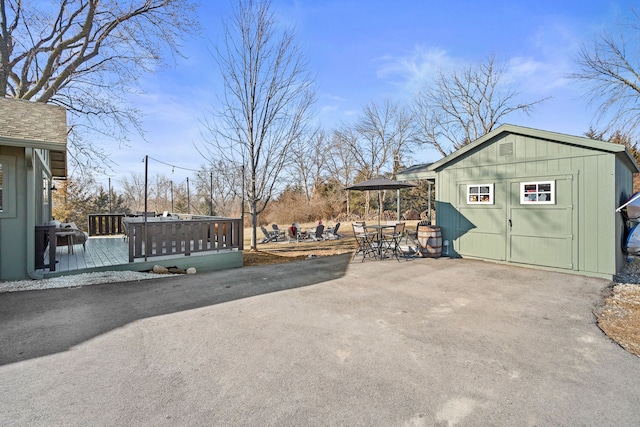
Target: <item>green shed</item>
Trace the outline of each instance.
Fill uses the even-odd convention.
[[[448,256],[479,258],[611,279],[627,259],[623,249],[626,230],[623,218],[614,210],[629,198],[633,191],[633,174],[640,172],[633,158],[623,145],[511,125],[502,126],[437,162],[421,167],[413,167],[399,174],[397,180],[429,180],[435,182],[436,223],[440,227]]]

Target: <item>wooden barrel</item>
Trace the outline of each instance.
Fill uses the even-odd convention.
[[[430,257],[437,258],[441,256],[442,244],[441,230],[439,226],[428,225],[424,226],[420,225],[418,229],[417,237],[418,241],[418,250],[423,257]]]

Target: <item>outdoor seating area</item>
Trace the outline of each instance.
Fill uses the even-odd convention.
[[[427,258],[437,258],[446,255],[447,242],[442,240],[440,227],[431,225],[430,221],[413,221],[380,220],[369,223],[362,221],[357,221],[346,223],[345,227],[351,228],[352,232],[346,232],[339,222],[334,225],[326,226],[320,222],[314,225],[309,223],[302,225],[296,222],[292,223],[286,230],[281,226],[274,225],[260,227],[265,237],[257,243],[264,244],[294,244],[281,249],[275,246],[266,250],[278,252],[282,251],[287,253],[312,251],[308,253],[326,252],[336,249],[327,241],[334,240],[341,250],[347,247],[353,248],[352,261],[363,261],[367,260],[376,261],[394,259],[398,261],[409,260],[416,257]],[[307,246],[301,245],[296,248],[295,244],[307,242]],[[340,238],[343,242],[336,242]],[[317,245],[310,244],[317,241]]]
[[[66,223],[62,223],[56,220],[52,220],[49,224],[55,226],[56,247],[67,247],[67,253],[74,254],[74,245],[82,245],[84,250],[86,251],[86,243],[89,237],[88,233],[81,231],[74,222]]]
[[[284,231],[276,224],[271,225],[271,231],[264,226],[260,227],[263,237],[260,243],[264,244],[271,242],[283,242],[290,243],[295,242],[316,241],[339,239],[343,236],[339,234],[340,224],[338,221],[334,226],[326,227],[320,222],[314,227],[303,228],[299,223],[295,222]]]
[[[210,270],[242,266],[243,232],[240,219],[182,214],[145,215],[141,213],[134,215],[112,214],[91,214],[88,220],[89,233],[82,231],[74,222],[64,223],[52,221],[46,225],[37,227],[36,272],[47,277],[73,271],[96,271],[108,269],[145,271],[152,268],[155,263],[173,266],[183,265]],[[81,243],[83,251],[75,250]]]
[[[393,221],[389,221],[383,224],[368,225],[364,222],[356,222],[352,224],[353,234],[356,241],[357,247],[353,255],[354,261],[359,255],[362,261],[368,258],[377,260],[381,260],[395,258],[400,262],[400,257],[404,257],[410,253],[404,250],[401,245],[401,241],[405,238],[405,223]]]

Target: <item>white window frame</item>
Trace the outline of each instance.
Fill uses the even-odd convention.
[[[529,182],[520,182],[520,204],[534,204],[538,205],[545,204],[555,204],[556,196],[555,181],[533,181]]]
[[[467,184],[467,191],[466,200],[467,204],[476,204],[485,205],[494,203],[494,184],[492,183],[490,184]],[[486,191],[488,188],[488,192]]]

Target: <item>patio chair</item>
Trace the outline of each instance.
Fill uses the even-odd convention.
[[[418,230],[420,226],[431,225],[431,222],[427,220],[422,220],[417,223],[415,231],[411,231],[411,232],[407,231],[405,234],[405,241],[408,245],[409,243],[409,239],[411,239],[414,244],[417,245],[417,240]]]
[[[377,249],[373,243],[375,235],[371,233],[367,233],[363,226],[353,222],[352,227],[357,246],[352,258],[353,261],[357,255],[360,254],[362,255],[362,261],[364,261],[367,256],[377,258]]]
[[[267,243],[273,241],[277,239],[277,234],[274,232],[270,232],[263,226],[260,227],[264,235],[264,237],[261,242],[262,244]]]
[[[339,221],[335,226],[326,230],[325,234],[328,240],[329,239],[338,239],[341,237],[338,233],[339,228],[341,224]]]
[[[280,230],[277,224],[273,223],[272,226],[273,231],[276,233],[276,241],[281,238],[282,238],[283,241],[285,237],[285,232],[284,230]]]
[[[385,254],[390,251],[391,256],[395,256],[398,261],[400,261],[399,255],[404,253],[401,248],[400,243],[404,235],[405,227],[405,223],[396,223],[391,233],[387,233],[383,234],[383,241],[384,247],[383,247]]]
[[[73,253],[73,246],[80,243],[83,247],[83,250],[86,251],[86,243],[88,239],[88,233],[84,232],[77,227],[75,223],[72,222],[68,223],[61,223],[54,220],[49,223],[56,226],[55,232],[56,234],[56,246],[58,247],[67,246],[69,253]]]
[[[311,237],[308,231],[303,230],[301,226],[298,222],[294,222],[292,226],[295,226],[297,231],[297,238],[300,242],[301,241],[308,239]]]
[[[316,230],[315,231],[311,236],[311,238],[315,241],[319,241],[324,240],[324,236],[323,238],[324,232],[324,225],[320,224],[316,226]]]
[[[288,242],[291,243],[292,241],[297,242],[301,240],[301,234],[298,228],[294,225],[293,225],[288,228]]]

